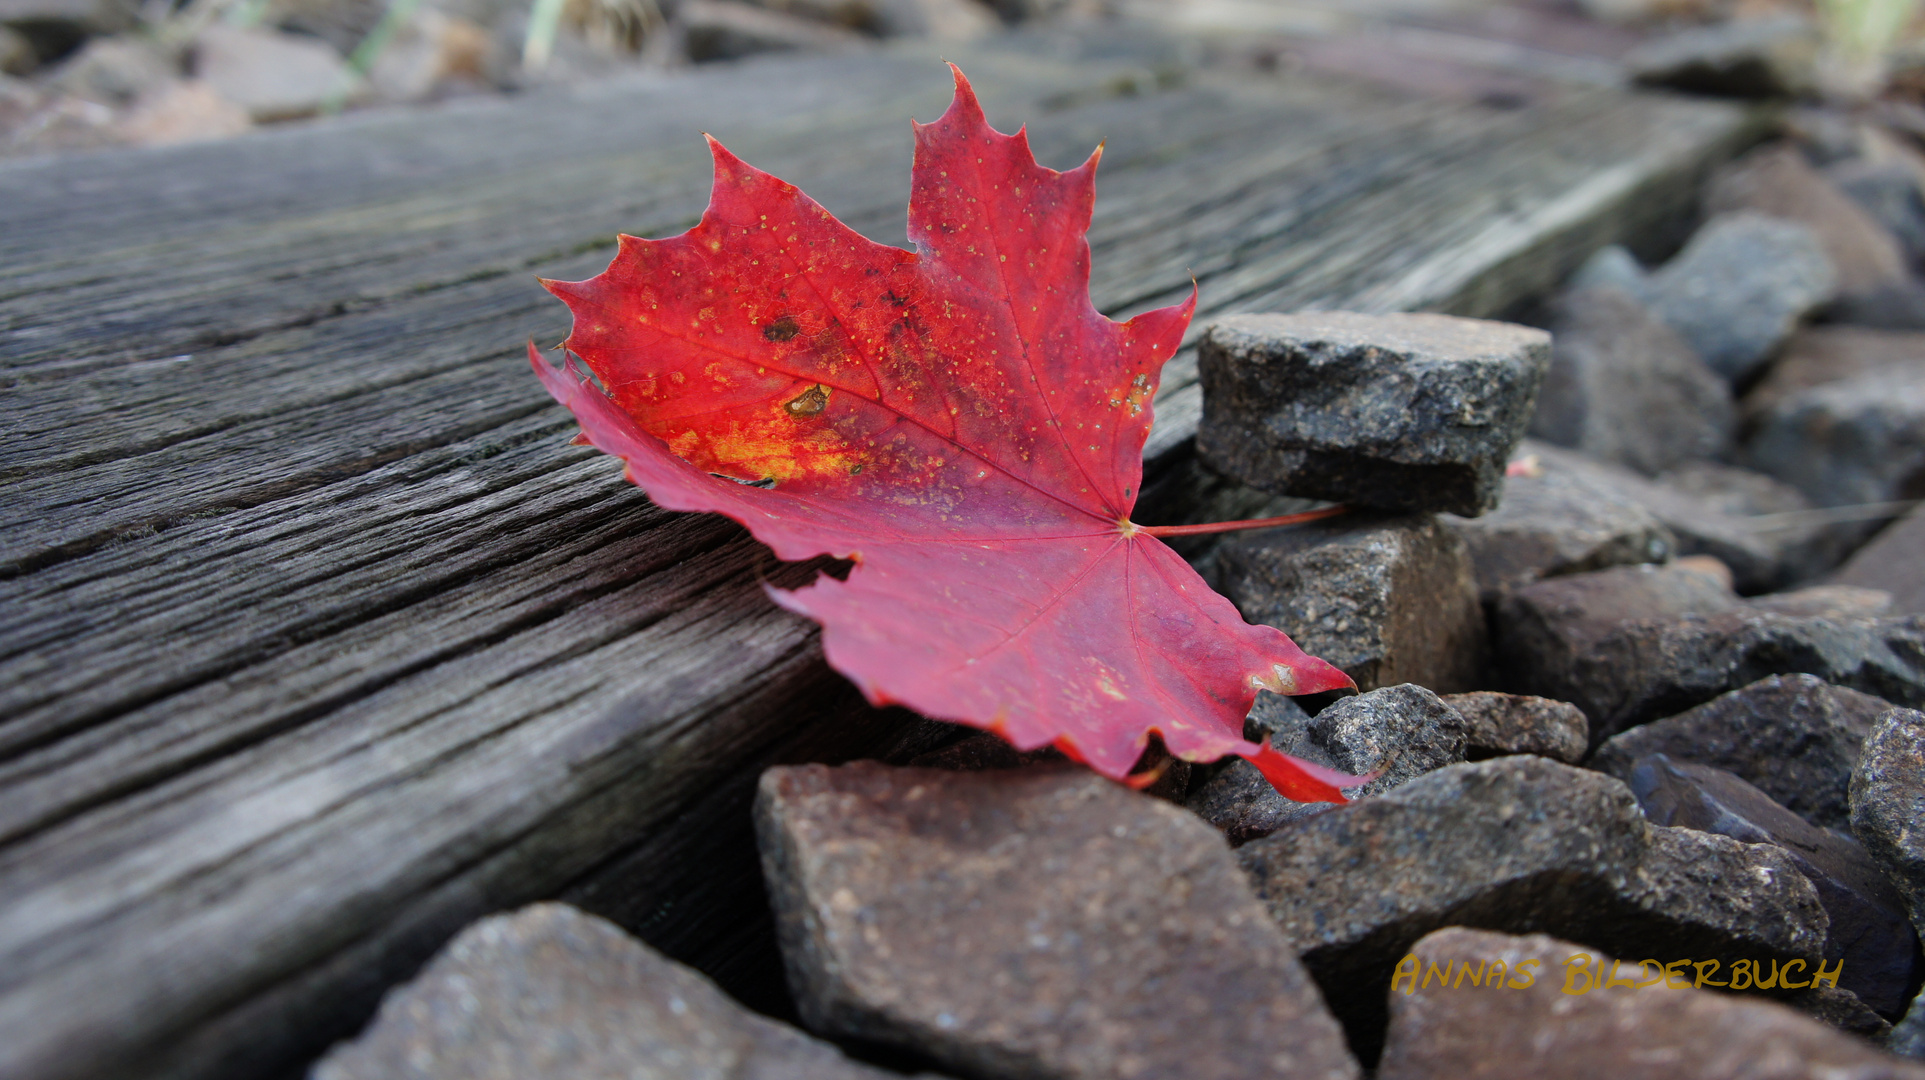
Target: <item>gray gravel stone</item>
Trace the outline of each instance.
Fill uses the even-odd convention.
[[[1533,471],[1507,478],[1503,501],[1495,511],[1476,518],[1440,517],[1466,541],[1482,598],[1487,605],[1512,590],[1545,578],[1617,566],[1669,562],[1677,549],[1677,539],[1653,513],[1613,485],[1591,477],[1561,461],[1538,457]]]
[[[1221,838],[1191,815],[1078,769],[946,772],[858,764],[782,767],[764,773],[756,810],[758,831],[790,979],[803,1016],[813,1029],[914,1049],[966,1075],[1022,1078],[1249,1077],[1355,1078],[1359,1071],[1309,978],[1253,896]]]
[[[1802,988],[1780,999],[1786,1005],[1837,1030],[1850,1033],[1878,1045],[1886,1045],[1894,1026],[1850,992],[1827,985]]]
[[[1535,440],[1526,441],[1524,453],[1535,457],[1545,476],[1569,475],[1593,488],[1609,490],[1616,500],[1637,504],[1661,525],[1678,555],[1708,555],[1726,564],[1741,592],[1768,592],[1808,578],[1837,564],[1863,536],[1863,526],[1854,522],[1834,522],[1812,514],[1813,503],[1795,488],[1762,473],[1713,462],[1692,463],[1654,479]]]
[[[1925,549],[1925,506],[1913,509],[1904,519],[1888,526],[1849,559],[1833,577],[1839,583],[1879,589],[1894,598],[1893,611],[1899,614],[1925,614],[1925,559],[1919,556]]]
[[[1192,792],[1185,803],[1186,808],[1220,832],[1233,847],[1270,834],[1290,821],[1322,812],[1332,804],[1324,803],[1301,803],[1285,798],[1253,765],[1241,759],[1234,759],[1225,765],[1204,784]]]
[[[1851,781],[1851,830],[1903,894],[1913,923],[1925,926],[1925,714],[1910,708],[1889,710],[1874,723]]]
[[[1442,700],[1464,718],[1467,756],[1471,761],[1508,754],[1533,754],[1572,764],[1579,763],[1588,748],[1588,723],[1581,709],[1569,703],[1535,696],[1482,691],[1445,696]]]
[[[1583,262],[1565,283],[1565,288],[1572,292],[1594,288],[1616,288],[1635,297],[1641,295],[1648,275],[1644,267],[1630,251],[1620,245],[1612,244],[1599,249]]]
[[[1552,311],[1553,357],[1529,430],[1537,437],[1652,475],[1693,460],[1719,457],[1732,441],[1738,415],[1728,382],[1705,364],[1678,334],[1629,293],[1614,287],[1571,290],[1558,300]]]
[[[1925,333],[1830,324],[1804,328],[1794,335],[1765,375],[1744,394],[1740,408],[1748,426],[1753,426],[1782,402],[1804,391],[1872,372],[1896,368],[1925,369]]]
[[[1225,540],[1216,550],[1217,584],[1249,621],[1279,627],[1306,651],[1339,667],[1363,690],[1410,681],[1442,692],[1468,689],[1483,683],[1488,650],[1484,617],[1466,546],[1458,535],[1431,515],[1393,516],[1351,514],[1290,528],[1240,533]]]
[[[1842,964],[1838,985],[1884,1016],[1895,1018],[1902,1014],[1922,974],[1917,936],[1907,918],[1904,901],[1858,842],[1846,834],[1814,826],[1731,772],[1653,754],[1638,760],[1627,779],[1647,818],[1654,823],[1716,833],[1746,843],[1770,843],[1786,851],[1816,891],[1830,919],[1823,958]]]
[[[1733,382],[1741,382],[1771,357],[1801,318],[1835,296],[1838,277],[1818,238],[1804,225],[1747,211],[1716,216],[1700,229],[1675,258],[1651,275],[1643,300],[1656,314],[1677,330],[1711,368]]]
[[[602,1080],[881,1080],[896,1075],[848,1060],[837,1048],[750,1012],[727,997],[703,975],[667,959],[611,924],[562,904],[541,904],[479,921],[458,935],[413,981],[389,993],[371,1027],[355,1040],[336,1047],[310,1074],[313,1080]]]
[[[1829,181],[1897,240],[1910,266],[1917,267],[1925,263],[1925,201],[1921,200],[1919,171],[1914,163],[1895,159],[1878,160],[1855,158],[1828,165],[1822,172]]]
[[[1849,828],[1851,776],[1873,722],[1892,708],[1890,702],[1804,674],[1769,676],[1679,714],[1628,730],[1602,743],[1590,766],[1626,779],[1637,759],[1654,754],[1715,767],[1739,776],[1817,826]]]
[[[1905,256],[1896,238],[1809,164],[1801,150],[1786,142],[1776,142],[1760,148],[1721,168],[1706,187],[1706,213],[1752,211],[1802,224],[1811,229],[1837,273],[1839,292],[1857,295],[1906,278]]]
[[[1413,960],[1424,974],[1469,968],[1490,972],[1500,961],[1507,972],[1503,988],[1416,986],[1390,995],[1390,1039],[1376,1076],[1380,1080],[1439,1080],[1471,1076],[1484,1080],[1627,1080],[1925,1080],[1925,1071],[1773,1002],[1690,987],[1696,973],[1684,967],[1679,989],[1659,983],[1638,989],[1623,982],[1653,979],[1632,974],[1641,950],[1616,953],[1587,949],[1544,935],[1508,936],[1452,927],[1427,936],[1412,947]],[[1606,985],[1587,988],[1589,972],[1606,971]],[[1611,970],[1620,971],[1620,985],[1608,985]]]
[[[1925,705],[1925,617],[1833,619],[1785,616],[1748,609],[1699,617],[1625,622],[1588,649],[1570,669],[1568,684],[1550,694],[1580,705],[1592,721],[1592,736],[1596,740],[1680,711],[1773,674],[1805,673],[1907,706]]]
[[[1436,694],[1421,686],[1407,683],[1374,690],[1337,701],[1310,718],[1297,742],[1273,744],[1282,751],[1358,776],[1380,771],[1382,775],[1370,783],[1344,791],[1351,798],[1381,794],[1428,772],[1465,759],[1467,730],[1463,717]]]
[[[1820,506],[1837,506],[1925,497],[1925,365],[1887,368],[1816,386],[1785,398],[1759,417],[1745,448],[1751,464],[1795,486]]]
[[[1474,517],[1498,504],[1505,464],[1527,425],[1548,363],[1550,340],[1544,331],[1508,324],[1428,314],[1374,315],[1314,312],[1290,315],[1248,315],[1225,318],[1207,331],[1198,356],[1205,406],[1197,443],[1203,458],[1218,470],[1262,490],[1401,511],[1443,510]]]
[[[1688,830],[1652,826],[1627,788],[1613,778],[1526,755],[1440,768],[1385,795],[1336,807],[1245,845],[1236,852],[1264,903],[1304,960],[1366,1059],[1381,1022],[1391,968],[1422,935],[1445,926],[1460,925],[1515,932],[1541,931],[1640,957],[1708,959],[1817,959],[1828,924],[1815,892],[1782,851]]]

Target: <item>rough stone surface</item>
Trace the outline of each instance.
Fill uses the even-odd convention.
[[[1290,821],[1322,812],[1331,806],[1325,803],[1301,803],[1285,798],[1253,765],[1242,759],[1235,759],[1225,765],[1187,797],[1185,807],[1220,832],[1233,847],[1270,834]]]
[[[1634,504],[1661,528],[1678,555],[1705,554],[1728,566],[1737,588],[1752,594],[1778,589],[1832,568],[1860,538],[1863,527],[1855,522],[1832,522],[1810,513],[1811,503],[1798,489],[1762,473],[1713,462],[1695,462],[1654,479],[1529,438],[1522,449],[1541,474],[1572,489],[1571,500],[1588,491],[1607,491],[1614,504]],[[1521,478],[1510,482],[1523,491]]]
[[[1506,595],[1494,609],[1495,650],[1505,683],[1514,691],[1584,704],[1557,691],[1569,685],[1579,660],[1602,638],[1628,620],[1673,618],[1735,610],[1744,602],[1713,576],[1685,567],[1618,567],[1548,579]],[[1585,710],[1593,723],[1599,718]]]
[[[1303,313],[1292,315],[1245,315],[1223,319],[1206,333],[1198,356],[1205,402],[1197,447],[1209,465],[1254,487],[1274,492],[1402,511],[1441,510],[1473,517],[1498,505],[1507,457],[1525,432],[1549,361],[1550,339],[1543,331],[1507,324],[1428,314]]]
[[[1626,778],[1647,818],[1656,824],[1685,827],[1727,836],[1745,843],[1770,843],[1786,851],[1816,891],[1830,919],[1823,959],[1843,962],[1839,985],[1882,1015],[1895,1018],[1903,1013],[1922,974],[1917,936],[1907,918],[1904,901],[1861,846],[1848,835],[1814,826],[1731,772],[1653,754],[1637,761]]]
[[[1748,593],[1771,591],[1810,577],[1835,565],[1862,536],[1863,526],[1853,521],[1828,521],[1810,513],[1814,504],[1799,491],[1763,473],[1712,462],[1696,462],[1668,472],[1655,479],[1536,440],[1527,440],[1523,449],[1546,477],[1568,476],[1590,489],[1611,491],[1613,500],[1635,504],[1661,525],[1680,555],[1709,555],[1728,566],[1740,591]]]
[[[784,767],[763,774],[756,821],[785,957],[802,1016],[816,1030],[913,1048],[967,1075],[1023,1077],[1357,1077],[1342,1035],[1285,940],[1255,900],[1222,839],[1191,815],[1078,769],[959,773],[860,764]]]
[[[1770,676],[1676,715],[1632,729],[1603,742],[1590,763],[1593,767],[1625,779],[1638,759],[1655,754],[1715,767],[1737,775],[1815,825],[1838,829],[1849,828],[1851,775],[1873,723],[1893,707],[1887,701],[1804,674]]]
[[[1891,594],[1882,590],[1845,585],[1835,584],[1812,586],[1801,589],[1749,598],[1748,605],[1752,610],[1792,616],[1831,618],[1855,618],[1884,616],[1892,613],[1893,601]]]
[[[538,1077],[622,1080],[720,1080],[781,1077],[785,1080],[882,1080],[895,1075],[848,1060],[837,1048],[752,1013],[727,997],[703,975],[667,959],[611,924],[562,904],[538,904],[508,915],[489,917],[465,929],[410,983],[389,993],[373,1025],[356,1040],[336,1047],[310,1074],[314,1080],[530,1080]]]
[[[1838,278],[1816,235],[1804,225],[1751,212],[1718,214],[1699,230],[1676,257],[1650,276],[1643,301],[1662,319],[1676,329],[1710,367],[1729,380],[1740,383],[1770,358],[1801,318],[1833,297]]]
[[[1925,993],[1921,993],[1913,1002],[1907,1013],[1892,1029],[1887,1039],[1887,1046],[1893,1052],[1902,1056],[1915,1059],[1925,1059]]]
[[[1878,1045],[1886,1045],[1894,1026],[1850,992],[1827,985],[1803,988],[1780,999],[1786,1005],[1835,1029],[1852,1034]]]
[[[1908,516],[1888,526],[1849,559],[1834,576],[1835,582],[1882,590],[1893,598],[1893,612],[1899,614],[1925,614],[1925,515],[1925,506],[1913,510]]]
[[[1531,442],[1524,447],[1535,468],[1507,478],[1503,502],[1495,511],[1473,519],[1444,514],[1442,520],[1466,540],[1481,596],[1487,605],[1512,590],[1546,578],[1616,566],[1669,562],[1678,546],[1674,535],[1653,513],[1615,487],[1568,466],[1530,455]]]
[[[1337,701],[1310,718],[1297,741],[1274,743],[1280,750],[1355,775],[1383,773],[1368,784],[1344,791],[1351,798],[1381,794],[1430,771],[1465,759],[1467,730],[1464,719],[1438,695],[1419,685],[1405,683],[1374,690]]]
[[[320,39],[215,23],[202,32],[194,45],[193,73],[221,96],[247,110],[255,121],[283,120],[313,115],[332,100],[353,101],[366,93],[366,84],[331,47]]]
[[[1925,714],[1913,709],[1891,709],[1874,723],[1851,781],[1851,830],[1902,893],[1914,924],[1925,924]]]
[[[1746,593],[1769,591],[1805,580],[1836,565],[1862,538],[1865,526],[1853,519],[1830,520],[1802,492],[1766,474],[1721,463],[1697,462],[1661,475],[1645,497],[1647,507],[1674,532],[1682,553],[1711,555],[1731,567],[1738,587]]]
[[[1488,658],[1485,623],[1467,547],[1456,533],[1430,515],[1388,516],[1354,513],[1290,528],[1242,533],[1225,540],[1215,551],[1218,586],[1250,621],[1279,627],[1306,651],[1344,669],[1363,691],[1409,681],[1445,693],[1481,685]]]
[[[1740,411],[1753,424],[1783,402],[1803,391],[1876,371],[1897,368],[1925,369],[1925,332],[1875,329],[1861,326],[1827,325],[1805,328],[1794,334],[1767,373],[1744,395]]]
[[[1637,949],[1612,956],[1545,935],[1509,936],[1452,927],[1424,937],[1411,951],[1420,970],[1489,970],[1501,961],[1507,972],[1531,971],[1530,986],[1515,990],[1524,977],[1508,973],[1502,988],[1420,986],[1390,994],[1389,1042],[1376,1076],[1380,1080],[1438,1080],[1472,1076],[1485,1080],[1536,1080],[1548,1076],[1579,1080],[1771,1080],[1925,1080],[1925,1070],[1772,1002],[1692,988],[1692,968],[1672,987],[1660,982],[1638,989],[1623,981],[1649,981],[1659,973],[1633,974]],[[1606,971],[1606,985],[1586,989],[1589,973]],[[1611,970],[1619,971],[1621,985],[1608,985]],[[1570,961],[1579,953],[1587,957],[1581,966]]]
[[[1895,237],[1815,169],[1795,146],[1783,142],[1762,147],[1718,171],[1705,192],[1707,213],[1751,211],[1804,224],[1815,234],[1837,273],[1839,290],[1845,294],[1862,293],[1906,277],[1905,255]]]
[[[1553,356],[1529,431],[1537,437],[1652,475],[1686,462],[1719,456],[1733,439],[1737,418],[1729,384],[1698,357],[1679,335],[1630,294],[1616,287],[1580,289],[1562,296],[1552,310]]]
[[[1816,34],[1808,21],[1792,16],[1728,21],[1684,30],[1651,40],[1626,53],[1622,61],[1635,81],[1645,85],[1660,86],[1696,93],[1753,98],[1791,97],[1801,94],[1812,86],[1812,65],[1817,46]]]
[[[1646,620],[1623,623],[1580,656],[1569,672],[1568,693],[1548,693],[1578,704],[1592,721],[1593,739],[1606,738],[1628,728],[1671,715],[1772,674],[1805,673],[1907,706],[1925,705],[1925,617],[1835,619],[1786,616],[1750,609],[1675,620]]]
[[[1925,363],[1872,371],[1790,395],[1759,416],[1746,448],[1750,463],[1800,489],[1818,505],[1835,506],[1925,497]]]
[[[1481,691],[1446,696],[1442,700],[1464,719],[1467,756],[1471,761],[1506,754],[1533,754],[1572,764],[1579,763],[1588,748],[1588,723],[1581,709],[1569,703],[1533,696]]]
[[[1391,968],[1418,938],[1445,925],[1464,925],[1511,932],[1550,932],[1589,944],[1663,959],[1818,958],[1828,924],[1815,892],[1780,850],[1687,830],[1652,826],[1626,786],[1612,778],[1527,755],[1445,767],[1387,794],[1296,821],[1236,851],[1260,896],[1313,974],[1365,1059],[1381,1020]]]
[[[1824,177],[1890,234],[1898,242],[1908,264],[1916,269],[1925,258],[1925,201],[1921,200],[1919,165],[1914,161],[1861,157],[1830,164],[1823,169]]]

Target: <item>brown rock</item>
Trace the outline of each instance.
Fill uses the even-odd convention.
[[[1753,597],[1746,602],[1752,610],[1795,616],[1850,619],[1882,616],[1891,613],[1893,606],[1892,594],[1882,590],[1845,585],[1819,585],[1796,590]]]
[[[1490,605],[1507,592],[1545,578],[1618,566],[1668,562],[1678,545],[1670,530],[1646,506],[1609,485],[1564,464],[1534,455],[1528,442],[1524,459],[1533,467],[1506,480],[1503,500],[1496,510],[1473,519],[1444,514],[1441,519],[1465,539],[1483,601]]]
[[[1553,356],[1530,428],[1532,435],[1652,475],[1693,460],[1715,457],[1730,443],[1736,427],[1736,410],[1727,381],[1705,364],[1682,338],[1629,293],[1614,287],[1580,289],[1563,296],[1552,309]]]
[[[1498,505],[1506,462],[1526,428],[1549,360],[1550,338],[1544,331],[1503,323],[1428,314],[1373,315],[1336,312],[1310,312],[1291,315],[1242,315],[1225,318],[1210,328],[1198,352],[1205,408],[1198,435],[1198,452],[1212,468],[1261,490],[1398,511],[1444,511],[1475,517]]]
[[[1925,1080],[1925,1068],[1898,1059],[1774,1003],[1659,983],[1641,989],[1607,984],[1614,969],[1621,980],[1634,978],[1631,962],[1544,935],[1510,936],[1449,927],[1417,942],[1410,954],[1422,975],[1483,971],[1487,986],[1411,987],[1406,979],[1390,997],[1391,1025],[1377,1080],[1440,1080],[1444,1078],[1614,1080],[1820,1080],[1848,1076],[1862,1080]],[[1487,977],[1501,961],[1506,972],[1502,987],[1490,987]],[[1607,985],[1578,991],[1597,972],[1604,972]],[[1683,967],[1683,983],[1695,980],[1694,969]]]
[[[1574,765],[1582,759],[1588,747],[1588,723],[1581,709],[1569,703],[1535,696],[1482,691],[1445,696],[1443,700],[1465,720],[1467,756],[1472,760],[1508,754],[1534,754]]]
[[[1354,514],[1289,528],[1242,533],[1224,541],[1216,550],[1218,585],[1248,620],[1281,628],[1303,649],[1345,670],[1363,691],[1408,682],[1444,693],[1481,686],[1488,653],[1484,617],[1465,542],[1431,515],[1396,516]]]
[[[1747,421],[1754,421],[1785,400],[1805,390],[1879,370],[1904,367],[1925,367],[1925,332],[1875,329],[1857,326],[1828,325],[1802,329],[1791,338],[1784,351],[1762,379],[1747,392],[1740,405]]]
[[[790,978],[804,1019],[815,1029],[915,1049],[967,1075],[1036,1077],[1353,1078],[1359,1073],[1319,995],[1214,832],[1185,812],[1077,769],[962,773],[892,768],[863,762],[841,767],[776,767],[763,775],[757,806],[758,830]]]
[[[1669,619],[1741,608],[1743,601],[1712,576],[1681,567],[1619,567],[1550,579],[1520,589],[1501,600],[1495,611],[1496,652],[1508,686],[1515,691],[1574,702],[1561,691],[1569,688],[1578,659],[1627,620]]]
[[[1646,821],[1629,789],[1610,777],[1526,755],[1445,767],[1389,793],[1305,817],[1238,849],[1236,856],[1366,1058],[1380,1025],[1391,968],[1418,937],[1453,923],[1514,932],[1546,931],[1589,944],[1657,957],[1818,959],[1828,922],[1815,892],[1780,850],[1689,830],[1657,827]]]
[[[1841,567],[1833,577],[1835,582],[1883,590],[1893,598],[1893,612],[1903,614],[1925,614],[1925,507],[1921,507],[1883,530]]]
[[[1706,198],[1708,214],[1748,210],[1804,223],[1814,231],[1837,272],[1841,293],[1862,293],[1906,277],[1903,249],[1887,230],[1807,163],[1803,155],[1790,144],[1777,144],[1757,150],[1721,170],[1711,181]]]
[[[726,1077],[781,1077],[785,1080],[884,1080],[895,1075],[851,1061],[834,1047],[750,1012],[730,999],[705,977],[654,952],[610,923],[562,904],[537,904],[511,914],[485,918],[462,932],[410,983],[389,993],[374,1023],[357,1039],[336,1047],[311,1073],[313,1080],[532,1080],[536,1078],[651,1080],[721,1080]]]
[[[1716,767],[1739,776],[1791,810],[1820,826],[1848,828],[1850,778],[1872,724],[1893,706],[1883,699],[1828,683],[1810,674],[1792,674],[1767,677],[1679,714],[1618,734],[1600,745],[1590,766],[1625,779],[1638,759],[1654,754]]]

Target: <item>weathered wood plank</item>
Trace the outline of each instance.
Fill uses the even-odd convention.
[[[660,513],[604,459],[564,445],[572,425],[524,372],[518,342],[559,337],[566,317],[530,278],[592,274],[616,229],[662,235],[692,222],[706,196],[705,127],[875,237],[900,239],[909,155],[905,112],[934,115],[948,94],[931,55],[913,50],[785,62],[411,116],[372,117],[197,149],[0,166],[0,419],[0,888],[0,1076],[249,1075],[287,1068],[363,1019],[379,993],[474,915],[541,896],[572,894],[712,971],[751,970],[756,886],[741,807],[761,763],[876,752],[914,725],[864,707],[822,664],[813,627],[770,606],[759,581],[805,581],[724,521]],[[1205,313],[1309,304],[1495,311],[1544,287],[1588,247],[1680,212],[1694,174],[1737,148],[1751,128],[1733,109],[1555,85],[1518,110],[1434,102],[1328,79],[1244,83],[987,51],[962,57],[1000,125],[1027,120],[1043,160],[1067,166],[1108,137],[1093,238],[1098,305],[1117,316],[1182,295],[1195,273]],[[1167,369],[1154,453],[1172,476],[1197,411],[1193,369],[1181,357]]]

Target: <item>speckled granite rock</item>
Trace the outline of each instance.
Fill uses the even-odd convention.
[[[1217,584],[1248,620],[1280,628],[1306,651],[1343,669],[1363,691],[1410,681],[1444,693],[1483,685],[1488,649],[1484,616],[1465,543],[1432,515],[1386,515],[1358,513],[1288,528],[1235,534],[1216,548]]]
[[[1786,851],[1816,891],[1830,918],[1823,958],[1842,963],[1839,985],[1885,1017],[1897,1018],[1909,1003],[1912,989],[1922,976],[1917,935],[1909,923],[1902,898],[1856,840],[1846,834],[1814,826],[1732,773],[1655,754],[1638,760],[1627,779],[1647,818],[1656,824],[1716,833],[1747,843],[1770,843]]]
[[[458,935],[413,981],[389,993],[376,1019],[359,1038],[336,1047],[311,1073],[312,1080],[716,1080],[759,1078],[790,1080],[883,1080],[896,1075],[849,1060],[835,1047],[750,1012],[727,997],[701,974],[668,960],[611,924],[562,904],[541,904],[479,921]]]
[[[1914,924],[1925,924],[1925,712],[1909,709],[1891,709],[1874,722],[1851,782],[1851,829],[1905,897]]]
[[[1198,437],[1199,452],[1214,468],[1262,490],[1399,511],[1443,510],[1472,517],[1497,506],[1508,456],[1524,433],[1549,361],[1550,337],[1543,331],[1515,325],[1429,314],[1373,315],[1312,311],[1293,315],[1242,315],[1222,319],[1207,332],[1198,354],[1205,409]]]
[[[790,978],[803,1016],[812,1029],[912,1048],[966,1075],[1033,1078],[1180,1077],[1217,1080],[1269,1075],[1337,1080],[1359,1075],[1336,1024],[1284,939],[1256,901],[1221,838],[1190,814],[1079,769],[950,772],[858,764],[779,767],[764,773],[756,809],[758,833]]]
[[[1548,932],[1600,947],[1656,957],[1817,959],[1829,924],[1815,892],[1782,851],[1694,831],[1653,826],[1645,819],[1629,789],[1611,777],[1530,756],[1443,767],[1388,793],[1296,821],[1236,851],[1263,901],[1309,968],[1365,1058],[1381,1022],[1390,969],[1418,937],[1452,923],[1513,932]]]
[[[1676,715],[1617,734],[1599,746],[1589,765],[1625,780],[1638,759],[1655,753],[1733,772],[1815,825],[1841,829],[1849,827],[1851,777],[1873,723],[1893,707],[1890,702],[1801,673],[1767,677]]]
[[[1569,703],[1535,696],[1481,691],[1446,696],[1442,699],[1464,719],[1467,757],[1474,760],[1509,754],[1533,754],[1572,764],[1579,763],[1588,748],[1588,723],[1581,709]]]

